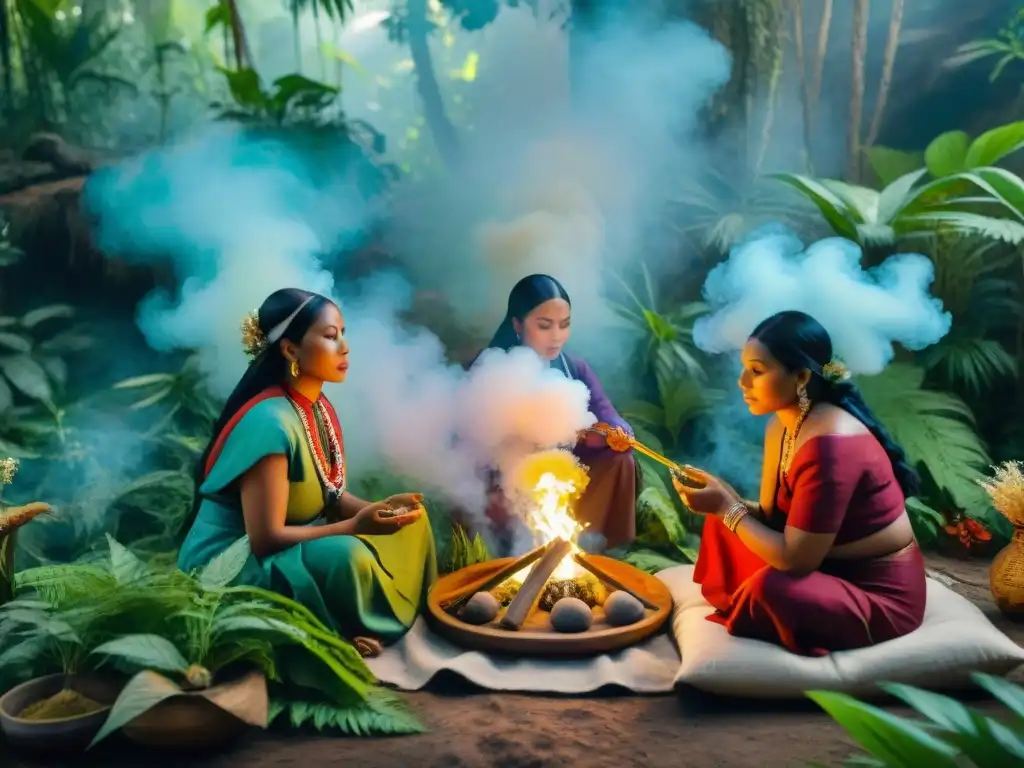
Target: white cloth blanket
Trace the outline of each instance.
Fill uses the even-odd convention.
[[[501,657],[463,649],[434,634],[421,617],[404,639],[368,664],[380,681],[403,690],[418,690],[445,670],[488,690],[567,694],[586,694],[607,686],[617,686],[639,694],[665,694],[684,684],[714,693],[753,698],[798,698],[813,689],[839,690],[858,695],[877,693],[876,682],[884,680],[934,688],[966,685],[973,670],[1002,676],[1024,662],[1024,651],[999,631],[973,604],[930,578],[924,626],[910,635],[877,646],[815,658],[795,656],[778,647],[754,640],[731,637],[721,625],[703,620],[712,610],[692,580],[692,566],[678,566],[656,574],[673,592],[674,610],[666,630],[645,642],[615,653],[576,660]]]

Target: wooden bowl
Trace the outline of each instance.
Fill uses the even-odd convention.
[[[458,645],[471,649],[493,653],[539,657],[583,657],[599,655],[632,646],[646,639],[661,629],[672,613],[673,601],[668,588],[658,579],[625,563],[603,556],[589,555],[587,559],[607,574],[657,606],[658,610],[647,610],[643,619],[631,625],[617,627],[609,625],[600,606],[593,608],[594,622],[589,630],[578,633],[559,633],[550,626],[550,613],[536,608],[519,631],[504,628],[497,624],[505,609],[491,623],[479,626],[466,623],[443,610],[439,605],[472,584],[482,582],[513,562],[515,558],[504,558],[470,566],[440,578],[428,596],[426,617],[434,631]]]
[[[102,727],[121,688],[119,684],[98,677],[55,674],[31,680],[13,688],[0,698],[0,729],[10,744],[35,751],[59,752],[84,750]],[[70,688],[104,706],[98,711],[85,715],[49,720],[29,720],[18,717],[27,707],[57,694],[65,688]]]

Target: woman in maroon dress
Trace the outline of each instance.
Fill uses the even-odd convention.
[[[773,415],[766,432],[760,501],[744,501],[727,483],[700,470],[686,468],[686,474],[702,488],[694,489],[677,478],[674,485],[689,509],[707,515],[694,577],[707,601],[717,610],[708,619],[725,625],[731,634],[773,642],[797,654],[816,656],[876,644],[910,633],[922,625],[926,591],[925,565],[905,509],[905,499],[918,493],[918,478],[898,445],[872,415],[841,363],[834,360],[830,336],[816,320],[802,312],[788,311],[771,316],[753,331],[742,353],[743,370],[738,383],[752,414]]]
[[[571,322],[571,302],[563,286],[554,277],[535,273],[520,280],[510,292],[505,318],[486,347],[507,350],[517,346],[529,346],[552,367],[568,377],[585,383],[590,393],[589,410],[602,422],[621,429],[632,436],[632,430],[610,402],[593,370],[582,359],[563,353],[570,334]],[[636,466],[632,453],[612,451],[603,435],[589,432],[574,449],[574,453],[589,469],[590,483],[577,503],[576,516],[590,534],[600,534],[609,548],[632,542],[635,537],[636,497]],[[510,544],[511,532],[507,501],[496,473],[491,473],[491,485],[486,513],[496,534],[505,545]]]

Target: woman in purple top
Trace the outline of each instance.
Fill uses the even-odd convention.
[[[553,367],[568,377],[583,382],[590,391],[590,410],[600,422],[620,427],[632,436],[632,430],[610,402],[593,370],[580,358],[567,355],[563,350],[571,331],[571,302],[561,283],[548,275],[534,274],[521,279],[510,292],[506,316],[486,348],[508,349],[517,346],[528,346]],[[636,468],[632,452],[617,452],[608,447],[604,436],[588,432],[586,437],[575,447],[574,454],[589,467],[590,482],[577,507],[577,518],[590,532],[602,534],[608,547],[615,547],[635,539]],[[508,515],[505,497],[495,476],[486,512],[499,535],[508,534]]]

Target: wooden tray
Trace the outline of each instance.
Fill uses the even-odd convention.
[[[647,610],[644,618],[634,624],[623,627],[613,627],[605,622],[601,606],[594,607],[594,623],[589,630],[579,633],[560,633],[550,627],[550,613],[536,609],[519,631],[502,628],[497,623],[505,609],[501,609],[494,622],[479,626],[466,623],[442,610],[440,603],[466,586],[484,581],[512,562],[515,558],[504,558],[470,566],[440,578],[428,596],[426,617],[434,631],[461,646],[475,650],[520,656],[571,657],[593,656],[621,649],[639,643],[657,632],[671,616],[673,603],[669,590],[660,580],[627,564],[604,556],[588,555],[588,559],[609,575],[658,606],[658,611]]]

